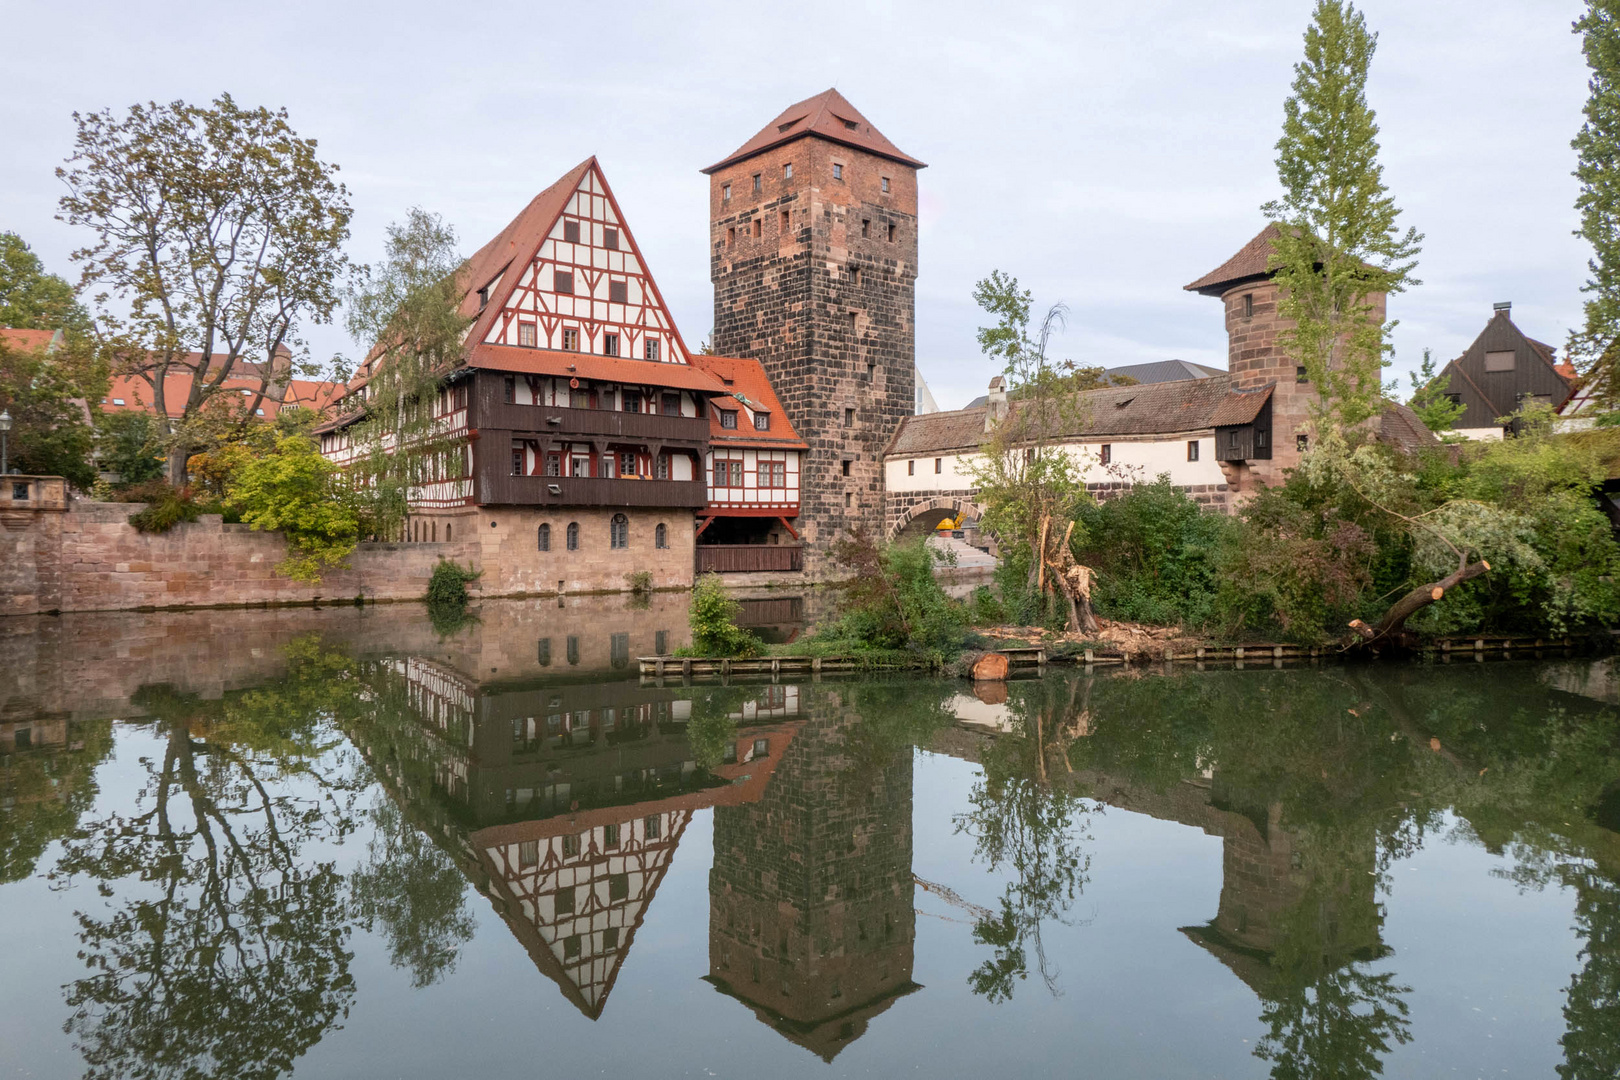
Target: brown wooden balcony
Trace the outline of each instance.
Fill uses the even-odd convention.
[[[696,548],[696,569],[698,573],[712,572],[723,573],[752,572],[791,572],[803,570],[801,545],[725,544],[699,544]]]
[[[704,481],[645,480],[624,478],[552,477],[540,475],[511,475],[509,455],[490,455],[506,457],[506,461],[480,461],[475,474],[477,503],[481,505],[503,505],[533,507],[700,508],[706,505],[707,491]]]
[[[710,428],[707,418],[698,418],[563,407],[510,404],[502,402],[482,402],[473,423],[479,430],[506,430],[522,437],[572,437],[587,441],[593,439],[697,449],[707,446]]]

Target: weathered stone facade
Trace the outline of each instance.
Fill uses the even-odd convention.
[[[1204,512],[1230,514],[1233,508],[1229,499],[1230,487],[1225,484],[1198,484],[1194,485],[1176,485],[1176,489],[1198,504]],[[1132,481],[1113,481],[1086,484],[1087,491],[1100,503],[1129,493],[1135,485]]]
[[[409,535],[454,537],[453,541],[414,540],[398,543],[360,543],[342,568],[329,570],[317,584],[294,581],[275,570],[288,554],[285,538],[207,515],[162,534],[142,534],[127,522],[139,505],[77,501],[62,507],[7,511],[0,525],[0,613],[20,615],[41,612],[289,604],[360,599],[378,601],[421,599],[437,562],[445,557],[484,572],[472,588],[483,596],[544,595],[628,591],[627,573],[649,571],[654,589],[688,588],[693,582],[694,519],[690,510],[626,510],[628,547],[615,550],[609,540],[614,511],[598,509],[550,512],[501,508],[417,518]],[[538,526],[551,523],[551,551],[538,551]],[[579,525],[578,549],[567,550],[568,524]],[[659,524],[664,524],[665,548],[655,544]]]
[[[850,761],[845,747],[860,717],[829,695],[799,730],[758,803],[714,810],[714,864],[710,874],[710,981],[740,1000],[783,1036],[829,1060],[863,1033],[870,1019],[913,988],[915,925],[912,873],[912,754],[906,748],[880,766]]]
[[[850,527],[880,535],[884,524],[882,453],[902,417],[914,410],[914,285],[917,273],[917,171],[912,166],[811,135],[733,162],[711,173],[711,276],[715,291],[713,347],[721,354],[760,360],[795,428],[810,446],[804,465],[798,530],[806,543],[806,573],[811,579],[827,576],[829,546]]]

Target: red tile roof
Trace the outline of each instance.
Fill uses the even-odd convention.
[[[1275,384],[1268,384],[1261,388],[1253,390],[1230,390],[1210,414],[1208,422],[1211,427],[1238,426],[1253,423],[1272,394]]]
[[[809,449],[789,421],[762,366],[757,360],[694,353],[691,363],[717,379],[729,393],[711,400],[711,440],[774,448]],[[757,430],[750,422],[735,429],[721,428],[720,410],[741,410],[745,405],[749,410],[769,412],[770,428],[764,431]]]
[[[9,347],[30,351],[52,345],[61,331],[33,329],[0,328],[0,337]]]
[[[1231,286],[1244,281],[1268,277],[1271,272],[1268,266],[1273,240],[1281,231],[1275,222],[1269,224],[1234,255],[1220,266],[1184,287],[1185,291],[1194,291],[1203,295],[1218,296]]]
[[[283,406],[302,406],[322,413],[346,390],[344,383],[293,379],[287,384],[284,402],[277,402],[270,397],[275,388],[270,389],[261,405],[266,419],[273,419]],[[137,376],[114,376],[111,381],[108,393],[99,406],[101,411],[111,413],[136,410],[154,412],[153,387],[144,379]],[[168,375],[165,381],[165,406],[170,417],[181,417],[191,386],[191,372],[176,372]],[[259,389],[259,379],[255,376],[226,378],[217,394],[236,393],[246,402]],[[123,405],[114,404],[121,400]]]
[[[516,373],[580,378],[606,382],[685,389],[713,395],[723,395],[727,390],[718,379],[693,365],[667,362],[645,361],[583,353],[558,351],[484,343],[474,347],[467,361],[467,367]]]
[[[834,88],[790,106],[752,138],[716,164],[702,170],[706,174],[788,142],[811,135],[855,148],[920,169],[926,167],[924,163],[903,153],[881,133]]]

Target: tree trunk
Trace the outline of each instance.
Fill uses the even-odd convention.
[[[1090,602],[1091,570],[1075,560],[1067,544],[1073,528],[1072,521],[1056,551],[1046,549],[1044,544],[1040,561],[1043,569],[1051,567],[1053,584],[1068,602],[1070,615],[1069,624],[1071,629],[1085,633],[1093,633],[1099,628]],[[1043,541],[1049,539],[1049,519],[1043,519],[1041,533]]]
[[[176,443],[170,446],[166,466],[170,485],[177,489],[184,487],[187,481],[187,471],[186,467],[189,454],[189,448]]]
[[[1376,625],[1369,626],[1360,619],[1354,620],[1349,624],[1362,638],[1365,645],[1390,637],[1399,632],[1409,618],[1423,608],[1439,600],[1449,591],[1462,583],[1485,574],[1491,569],[1489,563],[1483,559],[1471,564],[1464,561],[1456,571],[1440,580],[1415,588],[1390,607]]]

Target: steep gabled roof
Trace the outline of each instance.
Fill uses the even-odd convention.
[[[789,421],[762,366],[757,360],[695,353],[690,364],[719,380],[727,394],[710,400],[711,440],[754,446],[793,449],[808,449]],[[756,430],[751,423],[732,430],[720,427],[720,410],[741,408],[771,414],[769,431]]]
[[[1209,425],[1216,427],[1241,426],[1253,423],[1272,396],[1275,384],[1268,384],[1261,388],[1249,390],[1229,390],[1209,416]]]
[[[1233,286],[1246,281],[1258,280],[1270,277],[1269,261],[1273,248],[1273,240],[1281,234],[1279,226],[1272,221],[1235,254],[1218,267],[1183,288],[1187,291],[1194,291],[1206,296],[1219,296]]]
[[[752,138],[719,162],[701,171],[707,174],[775,147],[812,135],[920,169],[926,167],[924,163],[903,153],[881,133],[834,88],[790,106]]]
[[[461,271],[462,298],[459,311],[465,316],[478,316],[466,339],[470,342],[482,342],[516,285],[517,275],[504,273],[509,267],[525,265],[533,261],[542,241],[555,225],[584,176],[597,164],[594,155],[579,164],[537,195],[504,229],[469,258]],[[502,279],[480,311],[479,291],[491,284],[499,274]]]
[[[714,376],[689,364],[636,360],[592,354],[483,343],[471,349],[466,367],[515,373],[567,378],[571,377],[636,386],[641,385],[690,390],[713,395],[726,394],[726,387]]]

